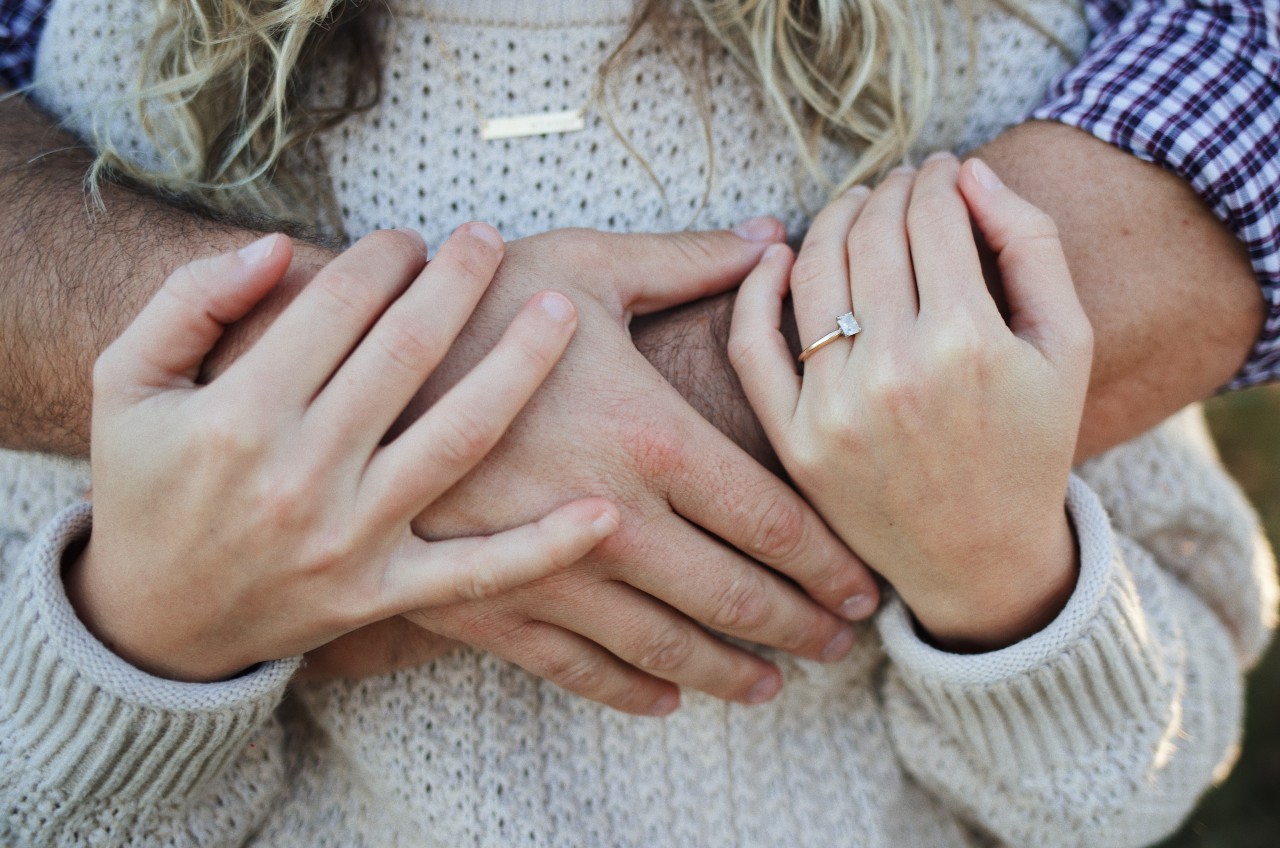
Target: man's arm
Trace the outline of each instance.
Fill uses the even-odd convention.
[[[87,454],[91,395],[91,369],[98,354],[118,335],[174,268],[192,259],[245,244],[260,234],[248,228],[212,221],[119,186],[104,185],[103,193],[109,212],[93,211],[80,186],[92,158],[83,146],[54,127],[51,119],[18,96],[0,101],[0,341],[0,446],[77,455]],[[299,242],[293,266],[281,290],[252,317],[242,332],[265,326],[292,293],[334,255],[333,251]]]
[[[1013,189],[1055,218],[1080,297],[1095,330],[1095,363],[1076,457],[1083,460],[1138,434],[1187,404],[1209,396],[1240,370],[1258,333],[1264,308],[1246,250],[1180,178],[1071,127],[1049,122],[1032,122],[1013,128],[977,151]],[[741,393],[726,354],[731,296],[724,296],[637,323],[633,328],[637,346],[655,354],[653,363],[701,413],[772,468],[778,466]]]

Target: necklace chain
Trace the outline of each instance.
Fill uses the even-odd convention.
[[[430,35],[442,60],[449,69],[464,97],[479,122],[479,132],[483,141],[553,134],[577,132],[585,129],[586,102],[575,109],[529,113],[498,117],[491,117],[487,115],[471,86],[467,84],[461,69],[433,23],[429,22]]]

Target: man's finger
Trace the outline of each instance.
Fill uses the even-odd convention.
[[[756,264],[767,247],[786,238],[781,224],[771,219],[757,219],[736,230],[728,230],[655,234],[601,234],[602,264],[621,301],[622,308],[632,314],[647,314],[722,292],[739,284]]]
[[[676,469],[665,482],[671,506],[683,516],[745,554],[794,580],[809,596],[830,611],[849,619],[866,618],[878,605],[879,591],[871,571],[835,536],[818,514],[793,490],[700,419],[689,424],[699,436],[687,438]],[[797,621],[811,620],[797,614]]]
[[[675,685],[639,671],[587,639],[554,625],[529,619],[516,612],[498,616],[478,614],[476,605],[463,605],[439,610],[426,610],[405,614],[409,620],[433,632],[445,634],[502,658],[574,694],[629,714],[658,716],[670,714],[679,706],[679,690]]]

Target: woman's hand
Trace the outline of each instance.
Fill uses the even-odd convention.
[[[497,269],[504,249],[497,232],[474,223],[457,231],[428,265],[420,236],[402,230],[372,234],[328,265],[250,350],[207,386],[196,382],[201,363],[228,325],[246,314],[285,273],[291,255],[289,240],[271,235],[241,251],[191,263],[178,270],[125,333],[102,355],[96,367],[92,457],[95,511],[91,540],[67,573],[68,594],[88,627],[122,657],[149,672],[185,681],[227,678],[258,662],[302,653],[361,626],[407,611],[487,597],[551,573],[577,559],[617,528],[617,511],[608,501],[591,497],[561,506],[539,521],[492,536],[426,543],[412,534],[408,523],[474,466],[491,448],[562,355],[577,324],[572,302],[553,291],[534,296],[489,354],[421,418],[385,445],[387,432],[463,327]]]
[[[819,214],[793,264],[786,248],[774,247],[741,288],[729,348],[747,394],[786,469],[838,534],[894,586],[928,633],[944,648],[982,650],[1005,646],[1039,630],[1056,615],[1074,587],[1077,556],[1063,501],[1089,376],[1091,329],[1077,299],[1052,221],[1006,188],[982,162],[933,157],[917,176],[905,169],[893,173],[873,192],[854,189]],[[778,328],[789,281],[801,340],[808,343],[835,329],[835,315],[854,310],[864,330],[813,352],[800,378]],[[1009,315],[1006,322],[985,282],[969,216],[997,258]]]

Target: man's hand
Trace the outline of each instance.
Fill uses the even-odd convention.
[[[622,507],[620,530],[575,567],[492,601],[410,614],[410,619],[436,633],[488,650],[579,694],[629,712],[660,714],[675,708],[679,683],[731,700],[758,702],[774,696],[782,682],[772,665],[707,633],[702,627],[813,658],[838,659],[852,644],[852,632],[842,618],[864,618],[876,605],[877,591],[870,575],[794,492],[702,419],[637,352],[626,330],[629,317],[732,286],[753,267],[769,240],[751,242],[730,233],[622,236],[565,230],[511,243],[497,279],[455,349],[420,398],[427,404],[484,352],[526,294],[553,285],[576,300],[579,330],[563,361],[486,461],[415,523],[429,537],[452,536],[519,524],[550,506],[590,494],[610,497]]]

